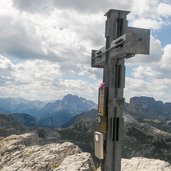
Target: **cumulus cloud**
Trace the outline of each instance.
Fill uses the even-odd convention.
[[[52,11],[54,8],[53,4],[53,0],[28,0],[30,1],[26,0],[13,0],[13,5],[19,9],[22,10],[30,12],[39,12],[37,13],[41,12],[45,13],[46,12]]]
[[[0,72],[3,73],[7,72],[6,73],[11,76],[11,80],[14,81],[15,79],[15,83],[18,87],[21,84],[30,84],[38,82],[41,84],[41,81],[44,85],[45,83],[49,84],[52,84],[52,81],[55,81],[55,79],[60,78],[62,74],[61,74],[60,70],[60,66],[57,64],[42,60],[28,60],[24,62],[16,63],[16,64],[7,58],[3,56],[0,56]],[[13,82],[9,82],[9,84],[13,84]],[[3,76],[5,75],[3,74],[2,74]]]
[[[161,67],[163,68],[171,71],[171,65],[170,67],[171,61],[171,44],[167,44],[169,45],[165,46],[164,51],[164,53],[161,60]]]
[[[162,16],[164,17],[169,16],[171,16],[171,4],[161,3],[160,3],[157,9],[158,13]]]
[[[14,81],[13,76],[12,78],[13,66],[10,60],[9,59],[2,56],[0,56],[0,85],[3,87]]]
[[[35,31],[34,27],[25,27],[27,26],[22,23],[22,20],[18,19],[16,20],[15,21],[13,17],[5,16],[0,16],[0,33],[1,31],[0,40],[0,48],[1,54],[9,57],[15,57],[23,59],[27,59],[31,58],[33,59],[38,58],[45,59],[49,58],[49,60],[53,60],[55,59],[57,55],[56,55],[52,52],[49,50],[45,52],[41,44],[42,43],[40,37],[38,37],[35,33],[34,35]]]
[[[166,23],[160,18],[155,20],[150,18],[140,18],[138,19],[134,21],[133,21],[132,25],[135,27],[145,28],[154,29],[159,29],[163,27]]]
[[[125,93],[126,98],[127,96],[127,101],[129,101],[129,97],[130,98],[134,96],[148,96],[153,97],[158,100],[162,100],[161,99],[166,102],[170,100],[168,99],[171,99],[170,88],[171,84],[171,80],[166,78],[162,79],[153,79],[149,81],[145,81],[141,79],[137,79],[128,77],[126,80],[127,88],[126,86]]]
[[[132,25],[144,28],[148,28],[156,30],[162,29],[161,28],[169,25],[170,23],[168,19],[171,15],[170,14],[170,9],[171,5],[170,3],[166,1],[156,0],[141,0],[137,2],[138,1],[134,0],[132,4],[131,9],[130,19],[132,19]]]
[[[91,7],[88,1],[83,2],[81,1],[77,2],[77,1],[49,1],[32,1],[18,0],[14,0],[14,6],[16,5],[21,10],[25,10],[27,7],[29,12],[31,6],[35,7],[42,3],[48,6],[49,4],[53,5],[58,4],[60,8],[57,8],[49,14],[45,16],[40,14],[37,9],[37,14],[19,13],[21,14],[16,17],[20,18],[12,25],[7,23],[6,27],[1,26],[5,30],[7,26],[15,32],[11,37],[14,41],[13,49],[8,45],[9,40],[4,38],[7,42],[6,46],[10,47],[7,53],[10,53],[10,55],[14,55],[21,58],[33,58],[53,60],[60,61],[64,61],[68,60],[68,58],[81,63],[86,63],[88,64],[90,60],[89,56],[92,48],[99,48],[104,45],[104,19],[103,14],[100,10],[101,13],[87,13],[85,14],[81,12],[82,10],[78,12],[77,8],[80,9],[84,6],[87,10],[85,3],[89,7]],[[133,11],[134,15],[142,14],[147,17],[149,17],[145,13],[151,12],[150,7],[159,5],[159,1],[148,1],[144,0],[137,4],[133,1],[116,1],[115,5],[119,4],[123,7],[125,6],[127,7],[131,5],[131,8],[135,9],[135,6],[138,5],[136,9],[140,7],[141,3],[141,10]],[[142,26],[149,27],[145,24],[149,21],[149,25],[151,24],[150,22],[156,23],[160,28],[161,23],[149,18],[139,18],[134,20],[133,25],[140,26],[138,23]],[[152,47],[157,49],[156,53],[160,50],[159,45],[152,43]],[[104,2],[97,2],[92,1],[102,7]],[[109,0],[104,4],[109,4],[115,2]],[[157,27],[152,24],[154,26],[148,26],[151,27]],[[20,37],[20,40],[16,39],[16,38]],[[155,53],[155,49],[151,51]],[[143,60],[147,58],[142,57]],[[100,6],[98,9],[102,9]],[[158,57],[159,55],[162,53],[158,53]],[[61,10],[62,6],[64,8]]]
[[[62,96],[67,93],[72,93],[96,100],[97,94],[97,88],[102,79],[102,70],[90,68],[90,53],[92,49],[98,49],[105,44],[104,34],[105,18],[103,15],[111,8],[125,9],[133,11],[128,15],[130,25],[140,27],[151,28],[153,34],[153,30],[158,30],[168,25],[170,18],[170,6],[169,2],[158,0],[122,0],[118,1],[114,0],[98,0],[94,1],[66,0],[5,0],[0,5],[0,29],[1,33],[0,38],[0,72],[1,76],[0,87],[0,95],[4,96],[8,95],[18,97],[18,96],[27,97],[33,99],[53,99]],[[160,40],[151,35],[151,51],[150,56],[138,55],[126,61],[128,66],[133,69],[130,74],[131,76],[127,78],[126,92],[127,98],[142,92],[145,95],[153,95],[155,97],[163,99],[162,97],[164,93],[168,93],[165,99],[169,97],[169,92],[170,70],[169,66],[170,58],[170,45],[162,47]],[[157,85],[154,89],[150,88]],[[161,83],[165,83],[164,87]],[[157,91],[161,91],[156,95]]]
[[[33,12],[40,12],[49,11],[53,9],[54,7],[60,9],[68,9],[75,10],[82,13],[94,13],[101,12],[101,11],[105,12],[110,8],[112,7],[117,8],[128,9],[131,3],[131,0],[123,1],[109,0],[105,1],[101,0],[95,0],[93,1],[89,0],[85,1],[75,0],[69,1],[71,0],[62,0],[64,1],[58,0],[36,0],[36,2],[33,0],[28,0],[30,1],[24,0],[13,0],[14,6],[19,9],[24,11]]]
[[[163,52],[158,60],[156,60],[151,63],[145,63],[140,61],[135,66],[132,73],[135,78],[140,78],[144,79],[146,78],[153,79],[151,78],[156,79],[161,78],[159,79],[166,78],[171,78],[170,72],[171,70],[170,66],[171,58],[171,45],[169,44],[164,47]],[[151,56],[148,57],[151,58]]]
[[[136,95],[137,96],[145,95],[146,96],[151,96],[161,100],[161,99],[165,101],[170,101],[171,97],[170,91],[171,81],[171,73],[170,75],[171,70],[170,66],[171,58],[171,45],[169,44],[164,47],[163,53],[161,56],[160,60],[156,61],[154,61],[151,63],[138,63],[140,64],[134,66],[134,68],[132,72],[132,77],[127,77],[126,81],[126,85],[125,94],[128,98]]]
[[[60,66],[56,63],[45,60],[28,60],[23,62],[15,63],[3,56],[0,56],[0,92],[1,96],[6,97],[10,96],[13,97],[24,97],[30,99],[34,99],[47,100],[59,98],[68,93],[76,94],[82,96],[86,97],[90,99],[96,100],[95,92],[97,91],[97,86],[94,82],[90,83],[88,80],[84,79],[85,80],[79,79],[73,79],[69,78],[65,79],[63,78],[63,74]]]

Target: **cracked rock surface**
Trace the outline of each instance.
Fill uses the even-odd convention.
[[[0,170],[3,171],[91,171],[95,170],[94,164],[91,155],[87,153],[82,153],[82,152],[77,146],[72,143],[67,142],[60,144],[55,144],[37,145],[36,144],[37,135],[32,133],[27,133],[29,134],[18,135],[14,135],[7,137],[0,141]]]
[[[0,171],[96,171],[91,155],[88,153],[84,153],[75,145],[73,143],[67,142],[60,144],[53,143],[44,145],[37,145],[37,138],[38,138],[37,134],[31,133],[19,135],[12,135],[8,137],[4,138],[0,140]],[[167,162],[161,160],[142,158],[144,157],[136,157],[129,159],[122,159],[122,167],[121,171],[171,171],[171,165]]]
[[[171,171],[171,165],[167,162],[161,160],[155,159],[151,159],[140,157],[133,157],[135,158],[127,159],[122,159],[122,166],[121,171]],[[98,170],[99,171],[101,171],[100,167]]]
[[[167,162],[161,160],[155,159],[149,159],[141,157],[133,157],[135,158],[127,159],[122,159],[122,171],[171,171],[171,165]]]

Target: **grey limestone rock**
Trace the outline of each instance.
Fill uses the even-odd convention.
[[[69,171],[92,171],[95,169],[93,161],[89,153],[82,153],[82,151],[75,145],[73,143],[67,142],[60,144],[55,144],[55,143],[43,145],[36,145],[36,143],[37,135],[32,133],[28,134],[18,135],[13,135],[6,138],[0,141],[0,170],[3,171],[60,171],[64,171],[62,170]]]
[[[97,170],[95,169],[93,161],[91,155],[88,153],[79,153],[81,154],[76,154],[68,157],[64,159],[61,165],[56,169],[54,170],[57,171],[93,171]]]
[[[130,159],[122,159],[122,166],[121,171],[171,171],[171,165],[167,162],[161,160],[155,159],[151,159],[140,157],[134,157]],[[97,171],[101,171],[100,167]]]
[[[149,159],[141,157],[133,157],[135,158],[127,159],[122,159],[122,171],[171,171],[171,165],[167,162],[161,160],[155,159]]]

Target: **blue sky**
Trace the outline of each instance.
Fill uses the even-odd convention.
[[[167,46],[165,45],[170,44],[171,40],[171,35],[170,37],[171,33],[171,24],[167,25],[169,26],[166,26],[163,28],[159,30],[154,31],[154,34],[156,37],[157,38],[161,41],[162,46]]]
[[[124,94],[127,101],[133,96],[151,96],[159,100],[167,101],[171,101],[171,66],[171,2],[164,0],[105,0],[85,0],[87,1],[74,0],[1,0],[0,11],[0,97],[22,97],[33,100],[37,99],[42,100],[52,100],[60,98],[69,93],[85,97],[92,100],[97,101],[98,86],[102,79],[102,69],[95,69],[90,67],[91,50],[101,48],[105,44],[104,29],[106,17],[104,15],[110,8],[132,11],[128,16],[129,25],[134,27],[151,28],[151,52],[149,56],[137,55],[134,58],[126,60],[127,71],[126,76],[126,85]]]

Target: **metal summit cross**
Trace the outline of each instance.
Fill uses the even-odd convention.
[[[111,9],[104,15],[108,17],[107,18],[105,31],[106,43],[104,47],[99,50],[92,50],[91,66],[98,68],[103,68],[103,82],[99,88],[98,111],[98,129],[95,133],[94,137],[95,143],[95,156],[102,160],[101,171],[121,171],[121,161],[122,139],[123,130],[124,122],[123,115],[124,103],[123,92],[125,85],[125,58],[129,58],[135,56],[135,54],[149,54],[150,44],[150,29],[145,29],[130,27],[127,26],[127,22],[126,18],[129,12],[125,11]]]

